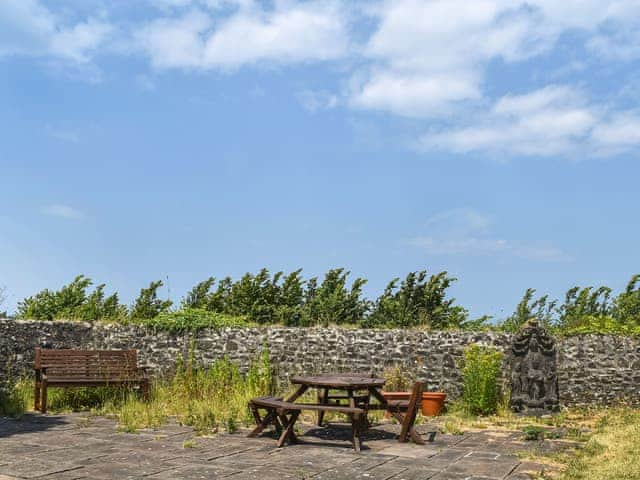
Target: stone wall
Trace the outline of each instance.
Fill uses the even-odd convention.
[[[172,369],[179,355],[186,356],[192,347],[198,361],[206,365],[226,355],[245,370],[264,345],[268,345],[279,379],[285,383],[288,376],[299,373],[351,371],[380,373],[387,367],[400,364],[428,382],[429,388],[446,391],[452,399],[461,393],[461,376],[457,366],[465,346],[474,343],[494,346],[508,353],[511,335],[492,332],[435,332],[395,330],[365,330],[330,328],[229,328],[218,330],[204,330],[196,334],[171,334],[134,326],[112,325],[94,325],[85,323],[0,320],[0,382],[29,373],[32,367],[34,347],[46,340],[55,348],[103,348],[107,349],[134,348],[139,352],[140,363],[151,367],[159,373]],[[560,400],[565,405],[608,403],[624,398],[640,403],[640,339],[593,335],[587,335],[558,341],[558,369]]]

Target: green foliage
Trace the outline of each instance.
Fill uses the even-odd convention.
[[[179,360],[175,377],[155,384],[152,393],[150,402],[144,402],[132,396],[124,404],[111,406],[110,410],[118,416],[121,430],[133,432],[140,428],[155,427],[165,422],[168,417],[175,416],[180,423],[191,426],[198,432],[203,434],[215,432],[224,429],[231,432],[236,430],[240,424],[250,425],[251,419],[247,404],[252,397],[274,394],[274,378],[267,348],[263,348],[244,376],[236,365],[226,357],[216,361],[208,368],[200,367],[192,357],[185,360]]]
[[[530,288],[525,293],[513,314],[498,325],[499,329],[509,332],[514,332],[520,329],[525,322],[532,319],[556,333],[562,335],[584,334],[591,333],[633,335],[640,334],[640,275],[634,275],[629,282],[625,291],[614,298],[611,288],[605,286],[597,287],[574,287],[568,290],[563,303],[559,304],[556,300],[550,301],[547,295],[534,299],[535,290]]]
[[[536,319],[540,325],[547,327],[551,326],[553,322],[553,316],[557,305],[557,301],[549,301],[548,294],[534,300],[536,289],[528,288],[525,293],[522,299],[518,304],[514,313],[502,323],[501,328],[506,331],[512,333],[517,331],[530,319]]]
[[[622,293],[615,299],[612,314],[616,321],[621,324],[633,328],[640,328],[640,273],[632,277],[623,293]]]
[[[326,274],[322,283],[317,287],[317,280],[313,278],[307,282],[304,307],[301,324],[305,326],[326,326],[330,324],[347,324],[356,325],[363,319],[369,307],[369,302],[362,298],[362,288],[367,281],[361,278],[356,278],[349,289],[347,285],[347,279],[350,273],[341,268],[329,270]]]
[[[161,314],[169,310],[173,302],[169,300],[162,300],[158,298],[158,289],[163,286],[163,282],[159,280],[157,281],[152,281],[148,288],[142,288],[138,297],[135,301],[130,313],[130,317],[135,320],[136,319],[144,320],[145,319],[152,319]]]
[[[607,317],[611,315],[612,310],[610,298],[612,290],[608,287],[603,286],[596,289],[589,287],[584,288],[576,287],[571,288],[566,294],[564,304],[559,307],[558,312],[559,316],[557,324],[561,330],[570,329],[579,327],[584,323],[585,319]]]
[[[25,413],[28,404],[31,398],[30,393],[32,386],[32,382],[22,381],[14,384],[10,381],[4,386],[0,385],[0,416],[6,416],[18,419]]]
[[[221,313],[213,312],[199,308],[184,308],[174,312],[163,312],[152,318],[143,319],[137,318],[130,320],[130,323],[142,325],[153,328],[172,332],[195,331],[207,328],[218,329],[228,327],[234,327],[253,326],[251,322],[247,321],[245,317],[234,316]]]
[[[31,297],[26,298],[18,304],[18,317],[40,320],[70,319],[87,321],[106,320],[116,320],[122,318],[126,315],[126,307],[120,305],[117,294],[105,297],[104,290],[105,284],[98,285],[90,294],[87,289],[94,283],[88,278],[80,274],[70,284],[63,286],[59,291],[44,290]]]
[[[543,427],[535,425],[528,425],[522,428],[524,435],[524,439],[527,441],[532,441],[543,440],[545,436],[545,430]]]
[[[389,326],[406,328],[420,326],[436,329],[459,327],[467,320],[468,314],[464,308],[454,305],[455,299],[446,299],[447,290],[456,279],[448,276],[446,271],[428,277],[426,271],[410,272],[398,287],[398,278],[393,279],[387,286],[382,294],[377,300],[372,314],[366,321],[367,326]]]
[[[485,347],[474,344],[467,347],[464,352],[462,364],[463,391],[462,402],[466,410],[473,415],[487,415],[496,413],[501,397],[501,391],[499,383],[503,354],[500,350],[490,347]]]

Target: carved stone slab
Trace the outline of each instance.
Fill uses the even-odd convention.
[[[513,411],[529,415],[539,415],[559,410],[559,404],[556,353],[555,341],[546,330],[533,321],[529,321],[515,336],[512,341],[510,362],[511,368],[511,391],[510,406]]]

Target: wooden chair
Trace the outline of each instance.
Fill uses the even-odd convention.
[[[407,442],[410,438],[417,444],[423,444],[425,443],[419,433],[415,430],[414,425],[418,410],[421,404],[423,386],[423,382],[416,382],[413,387],[409,400],[391,400],[387,401],[387,409],[393,417],[397,419],[401,425],[401,430],[399,438],[399,442]],[[435,437],[435,432],[430,432],[429,437],[429,441],[433,441]]]

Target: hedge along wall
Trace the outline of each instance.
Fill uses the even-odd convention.
[[[244,371],[264,345],[268,346],[274,366],[281,383],[293,374],[349,371],[382,373],[384,368],[398,364],[427,381],[429,389],[446,391],[450,398],[456,398],[461,392],[461,378],[458,366],[465,346],[474,343],[494,346],[508,353],[512,335],[493,332],[433,332],[413,330],[378,330],[327,328],[232,328],[178,334],[154,331],[143,327],[58,321],[54,322],[0,320],[0,383],[32,372],[34,348],[45,340],[55,348],[119,349],[133,348],[138,350],[140,363],[151,367],[158,373],[172,370],[179,355],[186,357],[192,348],[197,361],[205,365],[226,355]],[[562,405],[610,404],[623,399],[640,405],[640,338],[600,335],[583,335],[557,340],[559,393]]]

